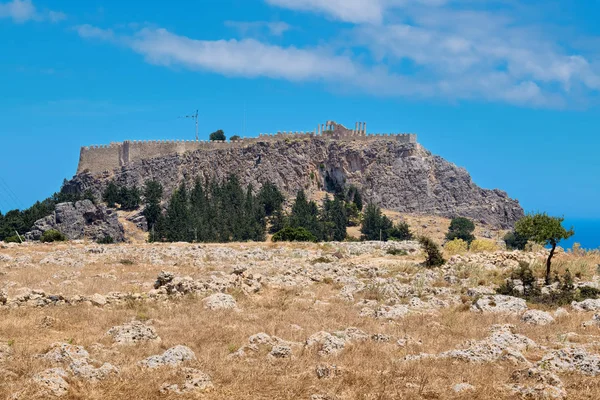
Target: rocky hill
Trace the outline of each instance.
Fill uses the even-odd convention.
[[[98,195],[110,180],[114,179],[120,184],[142,186],[146,180],[152,178],[162,182],[168,195],[184,179],[191,182],[197,177],[205,179],[222,179],[232,173],[237,174],[244,185],[251,184],[257,189],[268,179],[289,195],[293,195],[300,189],[315,192],[336,184],[344,185],[353,184],[361,189],[366,200],[391,210],[410,213],[422,213],[449,217],[464,216],[488,225],[507,228],[524,214],[517,200],[510,199],[504,191],[482,189],[473,183],[467,171],[431,153],[417,143],[404,143],[392,138],[367,141],[338,141],[320,137],[308,139],[298,139],[252,143],[248,146],[191,151],[183,154],[172,154],[131,162],[113,170],[94,174],[85,171],[75,176],[66,187],[69,191],[82,192],[89,188]]]

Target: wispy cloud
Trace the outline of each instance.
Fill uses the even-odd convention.
[[[491,12],[469,0],[374,0],[367,2],[355,0],[264,0],[273,5],[316,12],[344,22],[325,45],[282,46],[269,43],[268,38],[257,38],[250,34],[255,29],[269,30],[273,36],[290,28],[286,23],[277,28],[265,22],[226,22],[227,26],[240,30],[242,39],[206,40],[187,37],[159,28],[131,28],[123,34],[89,25],[75,27],[80,36],[108,41],[127,47],[143,56],[147,62],[158,65],[183,67],[192,70],[209,71],[225,75],[251,78],[264,77],[294,81],[319,81],[347,92],[360,91],[379,96],[403,96],[437,98],[451,100],[482,100],[537,107],[560,107],[584,104],[600,90],[600,52],[589,48],[585,51],[574,51],[575,46],[567,47],[568,37],[564,36],[558,41],[555,33],[538,24],[525,20],[506,3],[502,9]]]
[[[24,23],[28,21],[43,21],[58,22],[67,18],[66,14],[58,11],[46,10],[39,11],[32,2],[31,0],[13,0],[7,3],[0,3],[0,18],[10,18],[16,23]]]
[[[229,20],[224,23],[226,27],[232,28],[238,30],[241,35],[244,36],[260,34],[266,31],[271,35],[276,36],[281,36],[292,28],[289,24],[279,21],[231,21]]]
[[[148,62],[161,65],[182,65],[191,69],[206,70],[227,75],[249,77],[267,77],[285,79],[295,81],[319,79],[329,79],[339,76],[351,77],[356,73],[354,64],[348,57],[336,56],[319,49],[303,49],[265,44],[254,39],[209,41],[192,39],[174,34],[164,29],[144,28],[131,37],[122,38],[122,42],[145,57]]]
[[[88,39],[93,39],[110,40],[114,39],[114,32],[110,29],[103,29],[87,24],[82,25],[74,26],[74,30],[78,33],[80,37]]]

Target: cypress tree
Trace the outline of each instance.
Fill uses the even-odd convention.
[[[190,219],[188,203],[188,196],[185,182],[182,182],[179,188],[175,190],[172,196],[171,201],[167,210],[166,220],[167,240],[172,242],[183,241],[191,241],[193,235],[190,233]]]
[[[144,209],[143,214],[146,219],[149,229],[151,229],[156,223],[158,219],[162,212],[160,204],[163,194],[163,188],[161,184],[157,181],[153,180],[146,180],[144,188]]]

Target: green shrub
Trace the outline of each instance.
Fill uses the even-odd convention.
[[[12,235],[14,236],[5,237],[4,240],[5,243],[21,243],[21,241],[17,235]]]
[[[406,240],[410,240],[414,237],[410,230],[408,223],[401,221],[390,229],[388,233],[390,240],[397,240],[401,241]]]
[[[40,239],[41,242],[52,242],[63,241],[67,241],[67,237],[63,234],[57,230],[48,230],[43,233]]]
[[[107,235],[102,238],[97,240],[97,243],[100,244],[112,244],[114,243],[114,239],[109,235]]]
[[[462,239],[456,238],[452,240],[447,242],[444,246],[444,248],[448,254],[452,255],[459,254],[463,254],[467,252],[468,250],[468,243]]]
[[[426,254],[425,266],[430,267],[435,267],[443,265],[445,261],[442,255],[442,253],[438,245],[431,239],[427,237],[423,236],[418,239],[423,249]]]
[[[403,256],[407,255],[407,254],[406,250],[396,249],[389,249],[386,251],[386,255],[387,254],[395,256]]]
[[[317,238],[310,232],[306,229],[302,227],[293,228],[287,227],[273,235],[272,240],[273,242],[284,241],[310,242],[316,242]]]
[[[543,294],[531,269],[527,263],[521,262],[519,268],[512,272],[511,276],[496,290],[498,294],[503,294],[526,299],[528,302],[548,305],[551,306],[562,306],[570,304],[573,301],[581,301],[587,299],[595,299],[600,297],[600,290],[588,286],[584,286],[577,289],[575,288],[571,274],[568,269],[562,277],[556,275],[554,279],[558,284],[558,289],[545,294]],[[524,288],[522,292],[516,290],[512,280],[521,280]]]
[[[494,241],[486,239],[475,239],[470,243],[469,250],[476,253],[479,252],[493,252],[498,250],[498,246],[497,245]]]

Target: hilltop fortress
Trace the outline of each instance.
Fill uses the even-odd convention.
[[[316,130],[309,132],[278,132],[274,134],[260,134],[255,138],[247,138],[231,141],[203,141],[181,140],[146,141],[127,141],[105,145],[94,145],[81,148],[80,157],[77,174],[87,172],[93,175],[112,170],[139,161],[162,157],[174,154],[182,154],[199,150],[209,150],[245,147],[260,142],[273,142],[294,139],[303,139],[310,140],[316,138],[340,141],[370,141],[383,139],[394,140],[400,143],[416,143],[417,138],[415,134],[393,133],[383,133],[367,134],[367,127],[366,122],[355,122],[355,129],[349,129],[344,126],[333,121],[328,121],[324,124],[319,124]]]
[[[463,216],[494,226],[509,227],[525,214],[517,201],[512,199],[503,191],[483,189],[474,184],[467,171],[431,153],[418,143],[415,134],[367,134],[366,122],[356,123],[353,130],[330,120],[311,132],[279,132],[275,134],[262,134],[257,137],[226,142],[186,141],[127,141],[106,146],[82,147],[77,175],[64,188],[70,192],[81,193],[90,190],[98,199],[109,182],[113,181],[122,186],[141,188],[149,178],[162,183],[167,200],[182,181],[191,185],[198,177],[203,182],[224,180],[229,174],[236,174],[243,186],[250,185],[256,190],[266,182],[272,182],[289,198],[293,198],[300,189],[317,196],[336,186],[354,185],[360,189],[366,202],[372,202],[384,208],[401,212],[439,215],[448,217]]]

